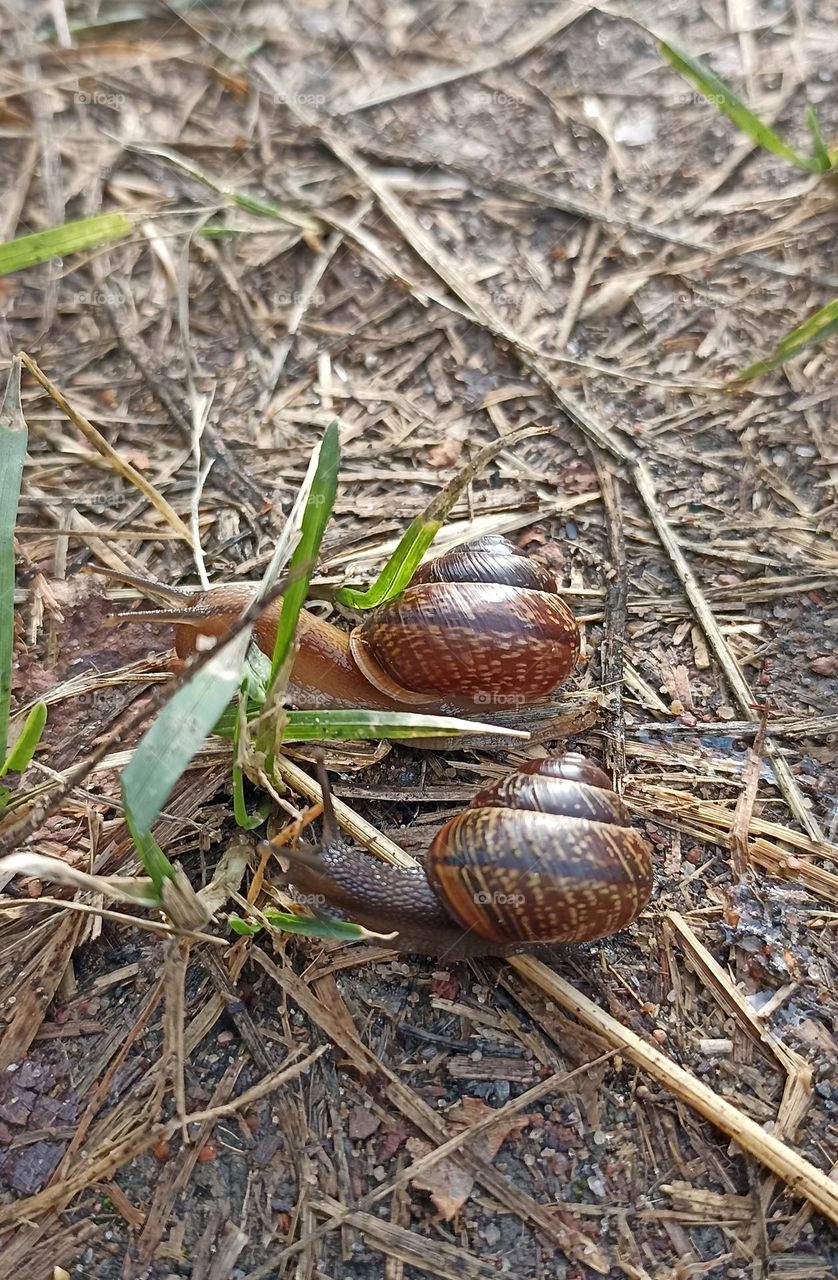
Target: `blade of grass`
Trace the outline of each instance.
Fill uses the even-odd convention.
[[[13,655],[15,562],[14,537],[22,475],[28,440],[27,426],[23,416],[20,394],[21,360],[16,357],[12,362],[0,411],[0,760],[5,759],[8,730]]]
[[[392,555],[372,585],[363,591],[347,587],[338,589],[334,597],[344,605],[358,609],[371,609],[395,597],[405,588],[442,525],[442,520],[429,520],[424,516],[418,516],[411,522]]]
[[[382,935],[372,933],[362,926],[335,918],[305,916],[274,910],[267,910],[261,915],[271,928],[299,935],[346,941],[353,941],[369,938],[379,939]],[[229,927],[240,936],[254,936],[261,931],[263,925],[245,920],[236,914],[228,916]]]
[[[808,346],[821,342],[838,331],[838,299],[834,299],[816,312],[805,321],[785,335],[776,346],[771,355],[748,366],[732,379],[732,385],[741,386],[759,376],[776,368]]]
[[[38,702],[30,711],[14,744],[0,767],[0,778],[9,772],[24,772],[30,763],[42,735],[47,719],[47,705],[43,702]]]
[[[156,856],[144,842],[148,838],[152,825],[176,783],[238,689],[249,636],[249,627],[240,635],[219,647],[205,666],[167,702],[140,741],[122,775],[122,794],[129,826],[148,873],[154,879],[154,873],[146,861],[146,855]]]
[[[300,916],[290,912],[282,912],[275,910],[268,910],[263,913],[271,927],[286,932],[324,938],[355,940],[376,935],[372,935],[364,927],[351,922],[323,917]]]
[[[244,775],[239,759],[239,746],[247,726],[247,716],[251,703],[250,691],[252,676],[252,667],[247,660],[241,684],[232,735],[234,763],[232,770],[232,785],[234,816],[237,824],[242,830],[253,830],[265,820],[270,810],[270,803],[259,805],[252,816],[247,812],[244,796]],[[218,733],[218,725],[214,730]]]
[[[812,138],[813,148],[813,159],[819,166],[822,172],[828,172],[832,167],[832,163],[828,149],[813,108],[808,104],[805,109],[804,118]]]
[[[311,486],[301,524],[300,537],[289,562],[290,584],[284,594],[271,662],[271,671],[268,693],[276,680],[278,672],[290,655],[300,610],[306,598],[310,575],[316,563],[324,531],[330,517],[336,494],[340,455],[340,447],[337,420],[327,425],[319,450]]]
[[[371,586],[363,591],[352,588],[340,588],[334,596],[340,603],[353,608],[363,610],[374,608],[397,596],[407,585],[450,511],[462,493],[486,465],[501,451],[530,436],[548,433],[553,427],[527,427],[491,443],[480,450],[474,459],[452,478],[432,500],[424,511],[411,522],[389,560]]]
[[[227,186],[172,149],[162,146],[133,143],[126,148],[137,153],[164,159],[183,173],[242,209],[271,219],[285,222],[298,227],[308,233],[317,233],[321,228],[321,224],[310,216],[284,206],[278,206],[247,195]]]
[[[407,739],[431,736],[460,736],[468,734],[487,734],[527,739],[529,732],[505,728],[460,718],[418,713],[356,710],[287,711],[283,741],[385,739]]]
[[[133,220],[122,213],[107,213],[71,222],[20,237],[0,244],[0,277],[44,262],[57,257],[65,257],[96,245],[121,239],[130,234],[134,226]]]
[[[664,41],[659,41],[658,49],[661,54],[678,73],[702,93],[712,105],[725,115],[756,144],[801,168],[818,173],[823,171],[821,163],[806,156],[802,156],[782,140],[779,135],[750,110],[724,81],[697,60]]]

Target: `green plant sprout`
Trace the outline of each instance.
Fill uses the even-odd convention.
[[[834,152],[830,153],[825,143],[812,108],[807,106],[805,120],[812,137],[813,152],[811,156],[803,155],[790,146],[768,125],[757,116],[735,93],[727,83],[696,59],[665,41],[660,40],[657,47],[662,56],[679,74],[701,92],[709,102],[725,115],[758,146],[773,153],[799,168],[817,174],[830,173],[835,167]]]

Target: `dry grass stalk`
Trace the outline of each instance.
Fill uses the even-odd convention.
[[[509,962],[515,970],[575,1016],[585,1025],[598,1032],[612,1046],[683,1101],[736,1141],[740,1148],[756,1158],[780,1178],[794,1194],[804,1199],[833,1222],[838,1223],[838,1185],[819,1169],[720,1096],[691,1073],[674,1063],[575,989],[571,984],[531,957],[514,957]]]

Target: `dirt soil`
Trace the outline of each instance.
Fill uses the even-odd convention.
[[[707,60],[793,144],[808,150],[803,109],[812,104],[827,140],[838,138],[838,57],[832,4],[517,4],[293,1],[287,4],[34,5],[5,12],[0,69],[0,240],[108,210],[131,215],[130,236],[0,280],[0,356],[23,350],[187,523],[193,508],[211,581],[260,577],[325,425],[337,416],[343,437],[339,493],[312,591],[326,615],[335,585],[369,582],[406,526],[480,446],[532,425],[550,429],[503,449],[457,504],[447,538],[498,531],[553,568],[583,627],[583,660],[547,708],[528,720],[532,740],[507,751],[350,748],[330,753],[334,793],[408,852],[421,856],[432,832],[488,780],[523,758],[570,745],[605,763],[655,850],[655,894],[635,925],[602,943],[551,949],[548,967],[607,1014],[826,1174],[838,1168],[835,945],[838,916],[837,689],[835,339],[734,393],[724,383],[837,293],[835,187],[753,145],[661,60],[648,27]],[[815,1280],[837,1274],[836,1238],[805,1180],[798,1193],[613,1040],[501,961],[445,964],[387,950],[269,934],[236,940],[222,910],[207,928],[221,943],[184,947],[141,925],[66,904],[144,916],[89,892],[4,875],[0,1105],[0,1276],[102,1280],[474,1277]],[[26,845],[102,875],[137,875],[139,864],[120,811],[119,772],[139,731],[125,728],[169,674],[171,629],[104,621],[139,596],[81,571],[97,563],[194,584],[196,563],[178,531],[28,376],[23,401],[31,439],[19,512],[14,710],[47,699],[48,729],[0,834],[85,760],[89,765]],[[228,744],[212,740],[169,798],[155,835],[198,890],[234,837]],[[187,1136],[175,1122],[178,1045],[183,1051]]]

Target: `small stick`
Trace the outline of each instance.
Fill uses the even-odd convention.
[[[768,718],[768,709],[763,706],[760,710],[760,721],[753,745],[748,747],[746,764],[743,776],[743,788],[737,801],[730,832],[730,846],[733,871],[738,881],[743,882],[747,878],[750,867],[749,844],[749,830],[759,784]]]

